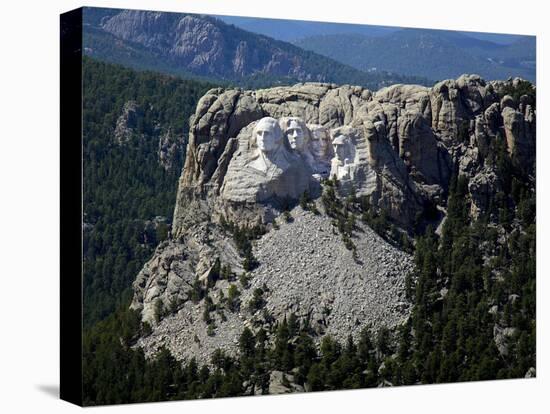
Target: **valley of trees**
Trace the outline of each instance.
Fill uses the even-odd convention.
[[[84,191],[85,221],[93,227],[85,232],[84,290],[85,326],[83,340],[84,404],[89,405],[233,396],[268,392],[271,371],[283,372],[283,385],[298,385],[308,391],[523,377],[536,363],[535,299],[536,285],[536,203],[534,181],[514,166],[502,146],[494,148],[493,162],[501,180],[502,192],[493,195],[488,213],[471,220],[466,178],[454,175],[450,185],[446,219],[439,236],[430,225],[416,234],[414,246],[406,245],[414,254],[416,269],[407,279],[407,296],[415,306],[408,322],[394,331],[365,329],[357,338],[340,343],[328,336],[321,339],[319,347],[307,320],[299,320],[293,316],[272,324],[272,332],[243,330],[239,343],[240,356],[232,358],[218,349],[209,366],[200,366],[194,359],[181,364],[164,348],[151,360],[135,345],[138,338],[150,332],[150,326],[141,323],[139,313],[128,309],[131,293],[131,283],[160,240],[166,237],[166,228],[161,226],[151,232],[143,224],[157,216],[171,217],[181,162],[170,172],[159,166],[157,156],[158,132],[154,126],[171,127],[181,135],[187,134],[187,118],[193,111],[198,99],[211,85],[149,73],[141,73],[88,59],[84,60]],[[391,228],[379,213],[357,200],[339,201],[332,192],[326,200],[344,239],[353,240],[353,213],[391,239]],[[122,146],[113,142],[113,130],[124,103],[131,98],[149,109],[132,140]],[[250,250],[250,240],[259,234],[233,228],[231,223],[225,223],[245,256]],[[342,205],[354,202],[361,204],[356,213],[342,209]],[[261,291],[249,306],[254,309],[263,307]],[[311,201],[305,196],[301,203],[311,209]]]

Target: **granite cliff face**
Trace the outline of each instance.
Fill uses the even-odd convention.
[[[194,73],[205,75],[220,75],[226,78],[242,77],[256,73],[264,73],[274,76],[287,76],[297,79],[322,81],[327,79],[320,73],[314,73],[297,50],[290,45],[261,36],[254,35],[205,16],[171,13],[125,10],[105,20],[102,26],[103,30],[124,40],[136,43],[163,56]]]
[[[484,160],[496,140],[504,142],[512,158],[528,174],[534,172],[535,138],[535,116],[533,104],[526,101],[516,103],[510,95],[499,100],[498,90],[506,85],[502,82],[488,83],[476,76],[463,75],[460,79],[443,81],[430,88],[412,85],[394,85],[374,93],[360,87],[310,83],[253,91],[212,89],[201,99],[192,120],[186,161],[180,184],[174,217],[173,234],[176,238],[184,232],[189,202],[204,200],[210,202],[219,196],[231,158],[247,137],[238,137],[240,130],[265,116],[276,118],[298,117],[308,124],[323,128],[333,135],[342,132],[336,129],[345,126],[355,154],[353,162],[356,171],[363,171],[351,182],[357,195],[367,195],[375,205],[383,209],[404,228],[410,228],[416,215],[428,202],[443,206],[450,175],[457,170],[473,178],[478,174],[491,175],[485,169]]]
[[[457,79],[443,81],[430,88],[412,85],[396,85],[373,92],[357,86],[310,83],[252,91],[212,89],[202,97],[191,120],[186,160],[179,185],[170,239],[159,246],[134,283],[133,308],[141,310],[143,320],[153,324],[153,333],[139,342],[149,354],[165,343],[180,359],[196,355],[205,363],[217,346],[236,353],[236,341],[243,327],[266,327],[292,313],[309,320],[320,337],[326,333],[342,339],[365,328],[393,327],[405,320],[411,307],[404,297],[404,279],[412,267],[411,257],[383,240],[364,224],[352,224],[351,245],[342,243],[327,204],[320,201],[333,188],[338,199],[363,198],[377,211],[383,211],[403,234],[412,234],[419,225],[437,224],[444,218],[449,181],[454,172],[468,176],[473,216],[487,211],[487,195],[498,191],[498,178],[488,159],[497,146],[503,145],[527,176],[535,172],[535,109],[528,97],[499,96],[521,81],[487,82],[474,75],[464,75]],[[252,251],[256,266],[243,262],[244,251],[234,230],[261,228],[268,231],[253,234]],[[231,279],[243,274],[238,304],[229,303]],[[206,309],[217,309],[215,316],[200,319]],[[253,299],[262,303],[264,313],[249,304]],[[307,194],[308,201],[297,207],[299,197]],[[220,263],[224,265],[225,277],[219,278]]]
[[[224,62],[224,52],[225,42],[222,35],[215,25],[206,20],[187,15],[179,19],[178,15],[159,12],[149,12],[125,10],[106,21],[103,26],[104,30],[119,37],[139,44],[167,55],[192,69],[200,70],[205,73],[214,73],[221,70]]]

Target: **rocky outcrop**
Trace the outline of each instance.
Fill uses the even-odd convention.
[[[375,211],[383,212],[404,235],[424,220],[444,219],[449,181],[453,171],[467,176],[473,217],[489,212],[491,197],[503,188],[494,161],[498,147],[506,149],[517,166],[529,175],[535,171],[535,109],[528,97],[500,99],[501,83],[487,83],[475,75],[465,75],[456,80],[443,81],[430,88],[412,85],[395,85],[375,93],[357,86],[311,83],[257,90],[213,88],[202,97],[191,119],[185,164],[179,184],[170,240],[160,246],[135,281],[132,307],[141,311],[142,319],[153,324],[153,333],[139,341],[149,355],[165,344],[180,360],[195,356],[206,363],[214,349],[221,347],[231,353],[237,352],[238,337],[244,327],[267,327],[292,313],[311,322],[319,337],[328,333],[341,340],[368,325],[374,328],[399,325],[407,316],[411,306],[404,298],[404,278],[412,268],[411,257],[386,243],[364,224],[355,224],[351,242],[356,248],[346,247],[318,199],[328,178],[339,197],[365,197]],[[253,242],[252,251],[258,263],[253,270],[245,271],[241,247],[227,229],[229,221],[232,230],[261,225],[269,232]],[[228,311],[226,299],[235,280],[210,280],[220,262],[233,277],[246,274],[240,287],[239,306]],[[189,290],[198,284],[209,284],[209,299],[190,299]],[[264,311],[247,306],[260,289]],[[319,216],[297,206],[299,200],[316,205]],[[224,310],[207,320],[202,317],[207,306]],[[436,207],[439,217],[423,218],[425,206]],[[499,343],[505,334],[495,331],[495,341]]]
[[[171,128],[168,128],[165,132],[160,135],[157,154],[158,156],[159,164],[167,171],[173,170],[180,162],[183,151],[184,140],[175,134]]]
[[[215,258],[218,258],[235,272],[242,273],[242,261],[232,240],[224,232],[208,223],[200,222],[188,232],[184,239],[164,241],[158,246],[152,258],[144,267],[137,276],[133,284],[134,296],[130,307],[140,311],[144,321],[154,324],[157,318],[163,313],[184,302],[188,299],[188,293],[196,279],[203,281],[207,278]]]
[[[138,121],[143,115],[143,110],[135,101],[131,100],[125,103],[122,109],[122,113],[117,120],[114,132],[114,139],[117,144],[123,144],[129,141],[137,133]]]
[[[504,128],[504,133],[506,140],[508,152],[511,156],[513,161],[520,165],[528,165],[533,164],[536,144],[535,138],[536,134],[536,125],[534,111],[531,105],[525,105],[520,112],[509,105],[506,105],[502,111],[502,116]],[[503,100],[506,98],[512,98],[507,95]]]
[[[442,153],[434,136],[422,119],[407,123],[401,121],[401,133],[396,122],[401,111],[395,111],[393,123],[384,110],[389,110],[386,94],[382,95],[381,102],[369,91],[360,87],[342,86],[327,84],[307,83],[289,87],[280,87],[254,91],[212,89],[199,102],[191,124],[185,167],[181,178],[174,218],[174,236],[178,235],[185,231],[188,210],[180,207],[199,199],[207,202],[219,196],[230,158],[236,150],[242,155],[245,148],[246,135],[238,137],[239,132],[255,121],[267,116],[277,119],[288,117],[298,118],[305,124],[319,126],[328,130],[348,126],[356,129],[359,140],[356,144],[358,157],[356,164],[360,165],[356,187],[361,187],[360,195],[373,195],[381,206],[389,207],[392,217],[405,226],[414,219],[414,209],[422,204],[422,191],[416,188],[415,180],[422,184],[433,185],[436,181],[444,190],[450,171],[450,166],[446,154]],[[392,147],[391,136],[393,130],[397,136],[397,148]],[[422,161],[435,153],[435,161]],[[413,97],[409,101],[409,111],[413,110]],[[401,138],[402,158],[399,154],[399,139]],[[408,170],[415,168],[415,174],[409,174]],[[418,91],[425,91],[424,87],[418,86]],[[409,94],[415,95],[408,86]],[[425,94],[424,105],[428,102]],[[312,135],[308,127],[306,133]]]
[[[219,29],[207,20],[188,15],[180,16],[171,13],[136,11],[138,10],[125,10],[106,21],[103,25],[104,30],[122,39],[131,41],[167,55],[191,69],[199,70],[205,73],[215,73],[224,62],[224,39]]]
[[[477,75],[463,75],[455,80],[446,80],[438,83],[430,90],[430,98],[432,114],[432,127],[440,136],[445,143],[450,144],[458,138],[463,140],[468,137],[471,127],[471,121],[486,108],[498,99],[498,95],[493,92],[493,88]]]
[[[281,371],[272,371],[270,375],[268,392],[270,395],[290,393],[305,392],[304,388],[300,385],[294,383],[294,376],[292,375],[286,374]]]
[[[493,169],[487,168],[474,176],[468,183],[468,188],[471,198],[471,216],[475,218],[479,217],[481,213],[488,211],[491,199],[501,188],[498,177]]]
[[[128,100],[123,106],[114,128],[113,139],[115,144],[123,146],[128,144],[132,139],[136,139],[142,143],[149,141],[156,142],[158,139],[157,154],[159,165],[167,171],[173,171],[180,168],[184,152],[185,139],[183,136],[176,134],[171,126],[162,126],[154,109],[151,105],[141,105],[133,100]]]
[[[493,330],[494,342],[496,346],[499,353],[505,358],[508,354],[510,345],[517,334],[517,328],[509,327],[504,328],[495,323]]]
[[[155,321],[155,306],[159,300],[167,307],[171,301],[184,300],[186,297],[186,291],[192,286],[194,270],[190,268],[191,263],[188,259],[188,254],[184,245],[175,243],[163,242],[158,246],[155,254],[139,273],[133,285],[134,289],[134,296],[131,308],[140,310],[143,320],[151,322]]]

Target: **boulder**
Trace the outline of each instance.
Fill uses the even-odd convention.
[[[535,135],[536,122],[534,112],[529,104],[525,109],[525,114],[509,106],[505,106],[502,111],[503,127],[508,151],[514,163],[524,169],[524,171],[531,172],[531,167],[534,161],[536,144]]]
[[[304,392],[304,387],[297,384],[293,383],[294,379],[294,375],[284,373],[280,371],[271,371],[270,376],[268,394],[279,394],[300,392]]]
[[[131,100],[125,103],[122,109],[122,113],[117,120],[114,133],[115,142],[120,145],[129,141],[137,133],[138,121],[144,115],[143,110],[135,101]]]
[[[504,357],[508,356],[509,350],[509,346],[510,342],[516,335],[518,329],[511,327],[502,327],[495,323],[493,331],[494,341],[499,353]]]

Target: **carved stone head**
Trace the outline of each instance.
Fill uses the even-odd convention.
[[[311,151],[315,158],[322,160],[329,159],[331,156],[332,149],[330,145],[330,135],[327,129],[320,125],[307,125],[311,133],[310,136],[311,137],[310,144]]]
[[[254,169],[265,173],[271,170],[277,169],[284,170],[290,165],[292,154],[277,120],[270,117],[265,117],[256,122],[249,143],[248,166]]]
[[[258,148],[262,153],[267,154],[276,150],[283,144],[283,135],[280,127],[276,119],[269,117],[264,117],[256,125],[253,132],[252,145]]]
[[[350,141],[348,137],[344,135],[337,135],[332,142],[333,147],[336,158],[343,164],[350,161],[351,157]]]
[[[282,118],[280,122],[285,135],[287,138],[291,148],[296,151],[300,152],[303,151],[306,146],[308,140],[308,136],[304,122],[300,118],[294,117],[289,117],[287,118]]]

